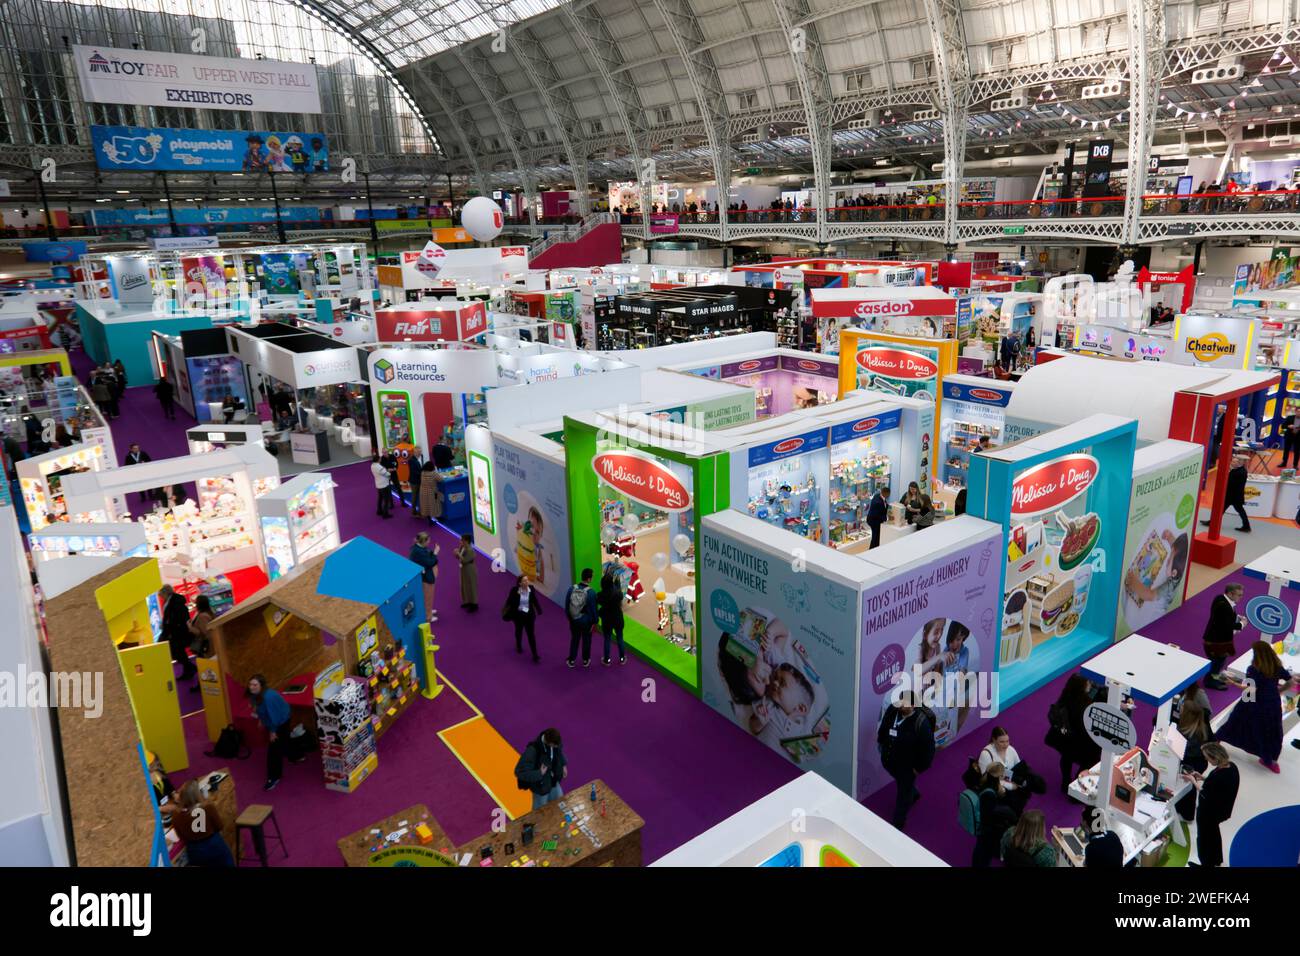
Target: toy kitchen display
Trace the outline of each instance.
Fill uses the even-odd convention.
[[[269,579],[274,580],[311,558],[341,544],[333,490],[335,486],[329,474],[306,472],[286,481],[278,488],[258,498],[257,507]]]
[[[822,497],[825,491],[819,484],[819,477],[828,474],[827,429],[821,428],[813,432],[750,448],[748,452],[749,471],[747,512],[752,516],[776,526],[816,541],[822,541],[823,529]]]
[[[1097,559],[1094,549],[1100,537],[1102,518],[1095,512],[1085,510],[1077,495],[1056,505],[1045,499],[1046,512],[1030,501],[1038,482],[1048,479],[1048,470],[1073,469],[1077,479],[1069,486],[1084,491],[1096,473],[1097,463],[1091,456],[1079,454],[1027,471],[1016,483],[1022,497],[1013,499],[1013,515],[1022,504],[1021,520],[1013,524],[1007,544],[1006,576],[1000,664],[1004,666],[1027,660],[1036,646],[1052,639],[1068,637],[1078,625],[1086,609]]]

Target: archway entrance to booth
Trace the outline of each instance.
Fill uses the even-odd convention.
[[[593,569],[597,588],[603,575],[610,574],[624,593],[625,643],[643,658],[694,693],[699,691],[697,556],[700,518],[728,507],[730,479],[728,454],[694,447],[694,443],[655,440],[616,428],[611,421],[598,428],[593,415],[583,420],[566,417],[564,434],[574,581],[585,567]]]

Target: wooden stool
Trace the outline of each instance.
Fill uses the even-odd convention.
[[[253,804],[245,808],[236,819],[236,866],[240,865],[242,858],[243,832],[248,829],[252,838],[254,850],[263,867],[268,866],[268,862],[264,826],[268,820],[276,825],[274,837],[280,844],[287,859],[289,854],[272,806]]]

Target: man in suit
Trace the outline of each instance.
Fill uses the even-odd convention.
[[[162,626],[163,634],[171,649],[173,661],[181,663],[182,669],[179,680],[187,680],[197,674],[197,669],[187,652],[191,639],[189,628],[190,615],[186,600],[169,585],[164,585],[159,594],[162,604]]]
[[[138,443],[132,443],[125,457],[124,466],[126,466],[148,462],[152,460],[148,454],[142,451]],[[139,493],[141,502],[150,500],[153,493],[149,490],[144,490]]]
[[[890,492],[890,487],[886,486],[879,489],[870,501],[866,518],[866,522],[871,532],[869,550],[878,547],[880,543],[880,527],[888,517],[888,500]]]
[[[1248,476],[1245,460],[1239,457],[1234,457],[1228,476],[1224,502],[1224,514],[1230,508],[1235,509],[1241,521],[1241,526],[1235,530],[1248,533],[1252,530],[1250,524],[1248,516],[1244,508],[1245,502],[1245,492]],[[1200,523],[1205,526],[1210,525],[1210,520],[1204,520]]]
[[[1202,745],[1202,752],[1210,768],[1205,775],[1193,772],[1192,781],[1198,793],[1196,816],[1197,832],[1196,842],[1199,865],[1205,867],[1220,867],[1224,860],[1222,839],[1220,825],[1231,817],[1239,787],[1240,780],[1238,768],[1231,762],[1225,748],[1217,742],[1208,742]]]
[[[1243,586],[1238,583],[1229,583],[1222,594],[1214,598],[1203,637],[1204,654],[1211,660],[1211,669],[1205,683],[1208,688],[1216,690],[1226,690],[1228,685],[1223,681],[1222,669],[1235,653],[1233,640],[1235,633],[1243,628],[1243,622],[1235,609],[1243,594]]]

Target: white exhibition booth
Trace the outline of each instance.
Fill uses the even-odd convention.
[[[437,291],[458,290],[466,292],[476,288],[490,288],[509,284],[529,271],[529,247],[522,246],[490,246],[461,249],[445,249],[441,261],[441,269],[422,268],[421,250],[401,251],[396,265],[381,265],[376,268],[381,299],[394,304],[419,301],[426,290]]]
[[[369,457],[371,451],[367,425],[362,419],[370,406],[357,348],[316,333],[290,330],[298,334],[257,335],[266,327],[241,328],[232,326],[225,329],[230,352],[243,362],[249,375],[249,395],[260,396],[263,385],[273,392],[277,383],[288,386],[299,408],[297,424],[286,432],[275,432],[277,442],[287,446],[292,463],[299,465],[343,464]],[[335,420],[333,413],[327,418],[316,415],[317,407],[345,408],[344,420],[353,420],[351,428]]]
[[[774,791],[652,863],[652,867],[941,867],[947,865],[937,856],[811,771]]]
[[[639,370],[612,357],[489,336],[490,341],[511,346],[506,349],[469,347],[451,342],[444,347],[380,347],[368,350],[365,358],[371,390],[372,408],[382,451],[407,443],[427,451],[440,442],[454,445],[466,426],[482,420],[494,401],[501,410],[497,412],[517,424],[562,414],[566,407],[590,407],[586,404],[564,406],[564,396],[581,403],[593,401],[640,401]],[[560,381],[570,382],[569,388],[552,392],[531,390],[536,386]],[[547,394],[560,396],[561,405],[545,405]]]
[[[71,864],[66,822],[67,812],[61,780],[61,756],[54,729],[55,707],[4,706],[0,708],[0,740],[4,741],[5,786],[0,786],[0,858],[8,866],[65,867]],[[48,668],[39,622],[40,615],[32,588],[18,585],[6,607],[7,626],[0,628],[0,672],[9,675],[42,675]],[[28,582],[30,573],[14,508],[0,505],[0,581]]]
[[[66,504],[66,483],[68,479],[86,473],[98,473],[117,468],[116,458],[110,430],[95,429],[92,434],[83,433],[83,442],[18,461],[14,465],[31,529],[36,532],[54,522],[60,522],[70,513]]]
[[[173,582],[254,566],[266,569],[255,499],[280,485],[278,462],[259,444],[247,444],[223,450],[149,462],[103,472],[90,472],[66,476],[63,488],[69,514],[78,522],[96,524],[118,523],[131,520],[131,508],[142,511],[138,520],[144,527],[150,556],[157,558],[164,579]],[[174,507],[153,511],[154,501],[137,502],[139,493],[195,483],[196,499]]]
[[[106,523],[58,522],[29,535],[29,547],[43,598],[47,601],[112,566],[116,559],[149,555],[144,526],[134,522]]]

